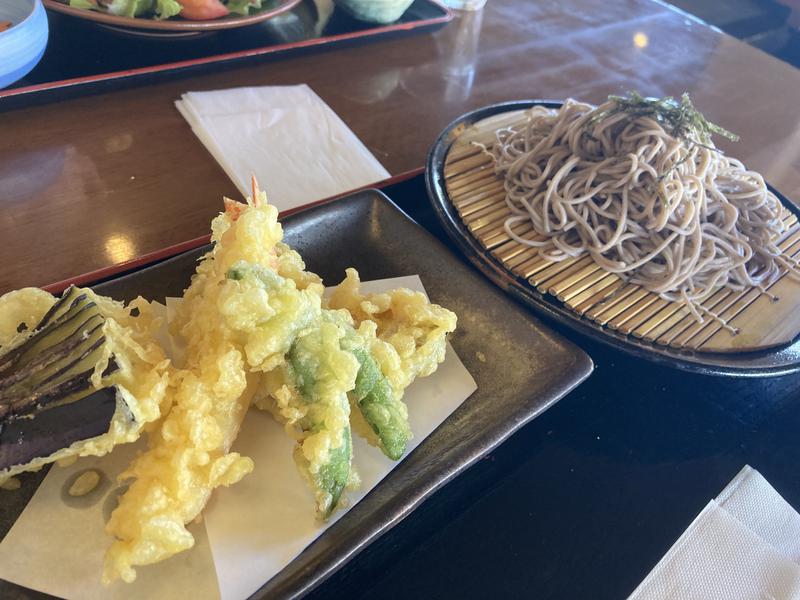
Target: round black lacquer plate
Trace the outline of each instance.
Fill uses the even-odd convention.
[[[465,225],[447,194],[444,173],[445,162],[451,147],[460,134],[474,124],[502,113],[524,110],[539,105],[549,108],[560,108],[562,101],[526,100],[491,105],[465,114],[448,125],[440,135],[430,151],[427,161],[426,186],[435,212],[446,231],[466,258],[487,277],[513,297],[544,316],[589,337],[642,359],[684,370],[714,375],[758,377],[783,375],[800,371],[800,342],[797,338],[787,345],[762,351],[738,353],[711,353],[676,349],[655,344],[613,331],[575,313],[550,294],[540,292],[525,280],[512,272],[482,246]],[[787,208],[796,214],[800,214],[796,206],[776,190],[768,186]]]

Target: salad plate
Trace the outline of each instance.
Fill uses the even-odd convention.
[[[130,33],[153,35],[184,36],[219,30],[237,28],[256,24],[278,16],[294,8],[302,0],[264,0],[260,9],[251,9],[251,14],[245,15],[230,14],[220,18],[205,20],[190,20],[177,17],[162,20],[146,17],[129,17],[70,6],[68,0],[42,0],[48,10],[64,14]]]

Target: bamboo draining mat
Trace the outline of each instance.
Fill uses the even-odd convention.
[[[785,275],[768,288],[770,297],[755,289],[738,292],[722,288],[704,301],[702,306],[723,318],[739,331],[735,336],[718,321],[707,315],[702,324],[680,303],[666,301],[636,285],[627,284],[618,276],[604,271],[587,256],[553,263],[539,257],[536,249],[521,244],[510,238],[503,227],[511,213],[506,204],[502,179],[495,174],[491,158],[471,143],[493,144],[496,129],[521,124],[525,118],[523,110],[500,114],[453,132],[455,139],[446,157],[443,172],[447,195],[471,234],[508,271],[539,291],[553,296],[574,312],[604,327],[646,342],[676,349],[721,353],[756,351],[788,343],[800,333],[800,282]],[[783,219],[787,227],[778,245],[789,256],[800,259],[800,227],[796,216],[784,206]],[[516,223],[513,231],[521,236],[533,235],[531,223]]]

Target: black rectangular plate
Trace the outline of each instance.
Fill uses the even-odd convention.
[[[449,339],[479,387],[459,408],[372,491],[280,573],[257,592],[257,598],[299,596],[315,587],[369,544],[400,521],[433,492],[482,457],[584,380],[594,367],[588,355],[550,329],[454,255],[444,245],[400,211],[384,194],[371,190],[301,212],[284,219],[285,241],[302,254],[308,269],[321,275],[328,285],[340,282],[347,267],[356,267],[364,281],[418,273],[432,301],[452,309],[458,316],[458,329]],[[183,294],[200,256],[209,249],[205,246],[134,273],[96,286],[98,292],[129,301],[138,295],[158,300]],[[18,598],[39,597],[13,586]],[[12,588],[0,582],[0,596]],[[25,486],[38,484],[39,479],[25,482]],[[13,516],[12,522],[24,505],[23,501]]]

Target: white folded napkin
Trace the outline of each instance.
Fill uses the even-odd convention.
[[[717,498],[711,501],[628,599],[631,600],[779,600],[800,598],[800,565],[796,562],[800,556],[800,516],[760,474],[748,465],[742,470]]]
[[[389,173],[331,108],[306,85],[293,86],[253,87],[204,92],[187,92],[175,104],[194,132],[222,167],[244,196],[250,194],[251,176],[255,175],[272,203],[281,211],[290,209],[374,183],[389,177]]]
[[[768,482],[760,473],[746,465],[717,498],[717,502],[729,513],[745,525],[754,533],[770,544],[783,555],[800,564],[800,516]]]

